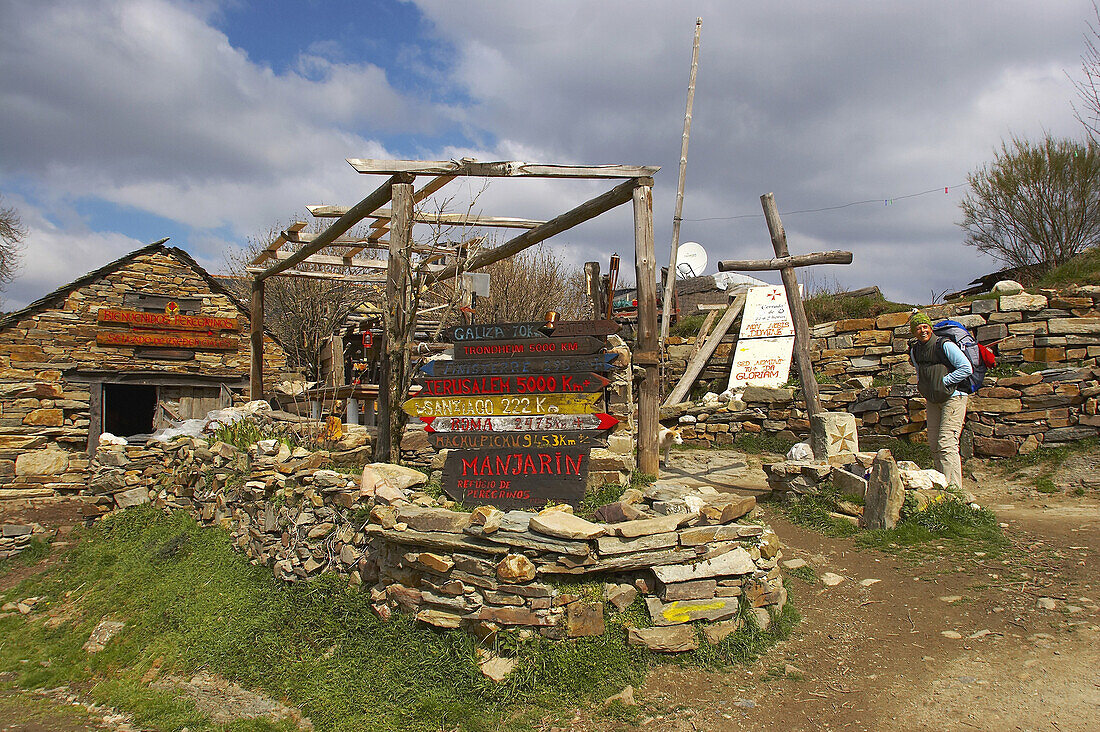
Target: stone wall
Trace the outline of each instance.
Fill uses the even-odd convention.
[[[138,371],[154,374],[240,379],[249,375],[250,351],[247,316],[226,296],[215,291],[195,269],[163,247],[150,248],[90,281],[84,282],[40,307],[33,307],[0,328],[0,499],[46,496],[79,492],[88,478],[88,445],[93,386],[78,374]],[[128,292],[176,298],[202,298],[200,316],[237,318],[242,326],[237,350],[197,352],[191,360],[171,360],[136,355],[133,347],[109,347],[96,345],[97,313],[101,308],[133,309],[124,300]],[[278,344],[265,337],[265,377],[269,382],[286,369],[286,354]]]
[[[1100,394],[1100,287],[1081,287],[1071,292],[1040,291],[924,308],[933,319],[952,318],[970,327],[984,344],[998,341],[998,367],[1045,366],[1038,372],[986,378],[985,387],[970,399],[967,421],[967,441],[978,455],[1007,456],[1036,449],[1039,445],[1065,443],[1100,434],[1097,398]],[[915,373],[907,360],[908,313],[894,313],[873,318],[844,320],[814,326],[812,344],[815,371],[827,382],[818,385],[825,410],[846,411],[855,414],[861,434],[923,439],[925,428],[924,400],[917,394]],[[781,433],[789,439],[804,438],[810,431],[799,389],[765,389],[750,387],[734,400],[678,405],[662,409],[662,420],[681,424],[684,438],[697,444],[731,444],[739,432]]]
[[[603,601],[625,608],[641,593],[656,628],[639,630],[632,641],[663,651],[696,619],[716,622],[708,632],[718,638],[734,629],[752,611],[766,625],[769,608],[781,607],[787,599],[777,563],[781,556],[778,537],[754,517],[755,500],[704,489],[628,489],[620,500],[598,510],[599,523],[586,521],[563,510],[501,512],[486,506],[469,513],[420,489],[427,476],[411,469],[376,463],[350,474],[327,468],[332,456],[287,448],[274,440],[257,443],[247,453],[225,444],[184,437],[167,444],[101,445],[94,456],[91,486],[104,510],[152,502],[158,508],[186,510],[204,525],[227,528],[235,546],[254,563],[269,566],[279,578],[295,582],[327,571],[346,576],[352,585],[369,585],[375,612],[384,617],[399,609],[415,613],[421,621],[440,627],[461,627],[480,633],[502,626],[528,626],[551,638],[603,633]],[[564,580],[605,583],[596,598]]]

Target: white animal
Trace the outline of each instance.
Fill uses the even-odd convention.
[[[660,465],[664,467],[667,463],[668,452],[672,444],[683,445],[683,440],[680,427],[666,428],[661,426],[658,436],[658,447],[660,455]]]

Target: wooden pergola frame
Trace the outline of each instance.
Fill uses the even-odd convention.
[[[264,280],[274,276],[318,277],[354,281],[385,281],[386,305],[379,401],[379,429],[374,459],[395,461],[397,457],[393,436],[399,425],[401,374],[407,369],[409,356],[400,338],[406,307],[404,300],[411,252],[418,251],[412,240],[413,224],[460,225],[525,229],[522,233],[494,248],[477,253],[464,262],[429,268],[426,284],[432,285],[500,261],[625,203],[633,201],[636,273],[639,293],[638,329],[634,362],[644,368],[645,376],[640,388],[638,424],[638,468],[655,476],[658,472],[658,366],[656,282],[652,206],[652,177],[658,166],[598,165],[594,166],[533,164],[515,161],[484,162],[468,159],[445,161],[410,161],[347,159],[359,173],[389,175],[389,179],[353,207],[309,206],[312,215],[336,220],[316,235],[302,233],[307,224],[298,221],[279,234],[251,263],[249,270],[254,276],[251,293],[251,348],[250,399],[263,399],[263,352]],[[548,221],[455,214],[414,213],[414,206],[458,177],[515,177],[586,179],[626,179],[612,189]],[[361,274],[341,274],[298,269],[301,263],[352,268]],[[351,228],[367,218],[372,222],[366,238],[344,237]],[[388,248],[389,256],[384,260],[356,256],[366,249]],[[338,246],[347,248],[342,256],[320,255],[321,249]],[[416,176],[432,176],[427,184],[414,192]],[[302,245],[294,251],[281,251],[288,242]],[[364,273],[384,269],[386,275],[375,278]]]

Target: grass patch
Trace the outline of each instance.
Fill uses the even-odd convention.
[[[1049,494],[1054,494],[1060,492],[1060,490],[1054,482],[1053,479],[1048,476],[1044,476],[1037,479],[1035,483],[1035,487],[1040,493]]]
[[[1073,284],[1086,285],[1100,283],[1100,249],[1093,247],[1080,254],[1062,265],[1049,271],[1040,278],[1037,285],[1047,287],[1055,287]]]
[[[32,538],[24,550],[16,555],[4,560],[0,560],[0,574],[6,572],[15,567],[21,567],[36,563],[47,556],[51,550],[49,542],[41,538]]]
[[[578,515],[592,521],[594,512],[602,506],[618,501],[624,491],[624,487],[616,483],[605,483],[594,490],[586,491],[578,511]]]
[[[796,501],[782,504],[781,509],[788,520],[792,523],[812,529],[826,536],[835,537],[849,537],[858,533],[859,529],[847,520],[835,518],[829,514],[837,511],[838,503],[843,499],[831,485],[825,484],[817,494],[803,496]]]
[[[1061,466],[1071,455],[1095,451],[1100,445],[1100,439],[1093,437],[1053,447],[1042,446],[1027,454],[1017,455],[998,460],[997,464],[1005,474],[1017,472],[1020,468],[1044,465],[1054,469]]]
[[[827,288],[827,290],[816,293],[804,301],[804,307],[810,325],[845,319],[874,318],[881,314],[908,311],[912,309],[911,305],[889,301],[879,294],[854,297],[846,295],[843,290]]]
[[[1000,555],[1009,544],[998,524],[995,514],[986,508],[974,509],[958,500],[948,498],[932,503],[923,510],[904,517],[894,529],[863,531],[855,540],[860,546],[878,549],[889,553],[932,556],[941,556],[950,549],[956,552],[985,551],[989,557]]]
[[[798,615],[790,604],[766,633],[751,626],[720,643],[670,660],[625,644],[626,626],[649,624],[641,599],[621,613],[609,609],[605,619],[609,631],[602,636],[554,642],[513,631],[500,633],[497,650],[518,659],[517,670],[501,685],[488,681],[477,668],[475,638],[461,631],[436,631],[401,613],[384,623],[371,612],[369,592],[348,589],[346,581],[332,575],[293,585],[276,581],[266,567],[254,566],[232,549],[228,532],[200,527],[182,511],[170,515],[145,507],[126,510],[96,524],[50,568],[3,595],[3,601],[34,595],[45,597],[31,616],[0,617],[0,671],[11,672],[20,688],[81,687],[95,701],[130,713],[139,727],[160,730],[219,730],[185,696],[149,689],[140,679],[160,657],[164,673],[190,674],[201,668],[300,707],[318,729],[488,730],[529,728],[543,714],[609,697],[628,684],[639,686],[654,663],[667,662],[710,667],[751,660],[790,630]],[[101,652],[90,656],[80,648],[98,622],[105,616],[126,621],[127,627]],[[232,725],[231,729],[281,729],[259,721]],[[47,612],[58,619],[54,628],[40,621]],[[598,582],[578,589],[599,593]]]
[[[814,587],[818,581],[818,575],[811,565],[808,564],[794,569],[785,569],[784,571],[788,576],[796,578]]]
[[[679,319],[676,323],[670,326],[668,334],[672,336],[688,338],[697,336],[706,318],[706,315],[691,315]]]
[[[732,443],[734,448],[748,454],[754,454],[771,453],[785,455],[795,443],[788,440],[781,439],[774,434],[740,432]]]
[[[860,446],[862,450],[875,451],[882,449],[889,449],[896,461],[909,461],[917,464],[921,469],[933,468],[932,451],[927,443],[913,442],[892,438],[869,435],[860,437]]]

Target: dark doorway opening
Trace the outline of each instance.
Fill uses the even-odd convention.
[[[117,436],[127,437],[138,434],[147,434],[153,432],[153,423],[157,400],[157,390],[155,386],[120,384],[103,384],[103,431],[111,433]]]

